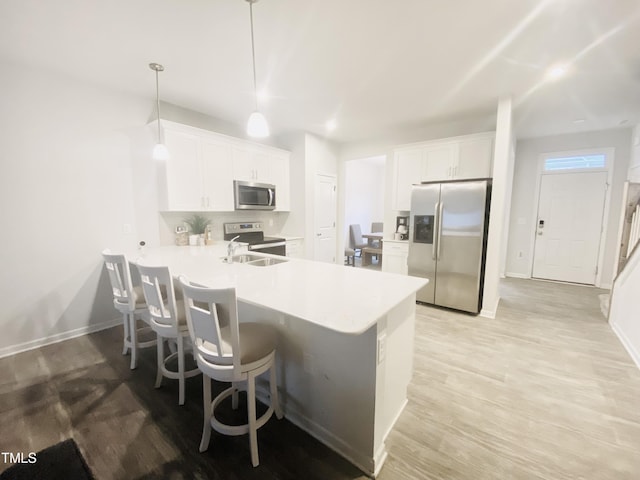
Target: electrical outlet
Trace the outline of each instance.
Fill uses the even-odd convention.
[[[383,334],[378,337],[377,344],[377,363],[380,364],[384,362],[386,357],[386,334]]]
[[[522,251],[518,251],[517,255],[517,259],[522,259],[524,256]]]
[[[313,373],[313,357],[312,355],[308,353],[304,353],[303,358],[303,367],[305,372],[310,374]]]
[[[270,227],[273,226],[274,222],[273,219],[269,219],[268,222],[268,224]]]

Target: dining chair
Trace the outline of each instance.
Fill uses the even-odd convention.
[[[238,317],[236,292],[234,287],[222,288],[206,288],[194,286],[186,277],[182,276],[178,279],[183,290],[188,328],[190,333],[198,366],[203,374],[203,392],[204,418],[203,431],[200,446],[200,452],[207,450],[210,440],[211,428],[222,434],[234,436],[249,433],[251,460],[253,467],[259,466],[257,438],[257,430],[267,422],[274,412],[279,419],[283,417],[279,403],[275,368],[276,346],[276,331],[268,325],[259,323],[239,323]],[[245,384],[247,395],[248,423],[243,425],[230,425],[222,423],[216,416],[216,408],[225,398],[232,397],[232,409],[238,409],[238,388]],[[270,399],[268,408],[262,416],[256,419],[256,378],[269,370],[269,385]],[[231,383],[231,386],[211,400],[211,379]]]
[[[368,242],[365,241],[362,236],[361,228],[359,224],[353,224],[349,226],[350,237],[349,235],[349,248],[351,248],[355,251],[356,255],[359,250],[360,252],[360,257],[362,254],[362,249],[368,246]]]
[[[345,252],[344,254],[346,261],[346,265],[356,266],[355,265],[355,253],[354,249],[350,248],[345,248]]]
[[[163,377],[171,379],[177,379],[179,383],[179,405],[183,405],[185,401],[185,380],[201,373],[197,367],[185,372],[185,351],[189,341],[189,333],[187,325],[183,300],[177,300],[172,277],[167,266],[145,266],[138,262],[137,267],[140,273],[144,295],[148,307],[151,327],[157,336],[157,368],[155,388],[160,388]],[[177,351],[165,354],[164,346],[166,341],[176,341]],[[177,370],[171,370],[167,365],[177,358]],[[164,290],[167,295],[162,295]]]
[[[130,351],[131,355],[130,368],[134,370],[137,366],[137,355],[138,349],[156,346],[156,340],[139,341],[139,337],[151,332],[147,305],[140,285],[133,285],[129,263],[124,255],[112,253],[108,248],[101,253],[109,276],[113,298],[114,307],[123,314],[123,356]],[[142,326],[138,326],[138,320],[145,322]]]
[[[383,222],[372,222],[371,227],[371,233],[382,233],[383,231]]]
[[[371,233],[382,233],[383,231],[383,222],[372,222],[371,227]],[[381,244],[380,240],[373,240],[371,243],[374,248],[381,248]]]

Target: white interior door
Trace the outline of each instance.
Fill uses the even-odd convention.
[[[607,184],[607,172],[590,172],[588,173],[574,173],[542,175],[540,188],[533,269],[532,277],[587,284],[595,284],[597,269]]]
[[[316,175],[315,196],[315,252],[314,259],[320,261],[334,263],[336,250],[336,178],[331,176],[323,175]]]

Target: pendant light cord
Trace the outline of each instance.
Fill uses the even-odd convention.
[[[160,112],[159,91],[159,82],[158,78],[159,72],[156,68],[155,70],[156,76],[156,96],[157,110],[158,132],[158,144],[162,144],[161,138],[160,117]]]
[[[253,70],[254,92],[255,99],[256,111],[258,111],[257,86],[256,76],[255,53],[254,39],[253,26],[253,15],[252,10],[253,2],[252,0],[248,0],[250,5],[250,14],[251,36],[252,58]]]

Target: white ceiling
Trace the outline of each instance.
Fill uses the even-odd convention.
[[[364,141],[400,129],[494,113],[499,96],[513,95],[517,135],[521,137],[618,127],[640,122],[640,0],[262,0],[254,5],[258,89],[266,89],[271,98],[260,104],[274,134],[303,129],[343,142]],[[105,86],[149,97],[155,96],[155,78],[147,63],[158,62],[166,67],[160,78],[161,100],[238,124],[244,123],[254,106],[251,64],[248,2],[239,0],[1,0],[0,5],[0,57],[56,71]],[[570,73],[552,84],[543,80],[546,69],[557,61],[570,64]],[[334,116],[339,127],[327,136],[324,123]]]

